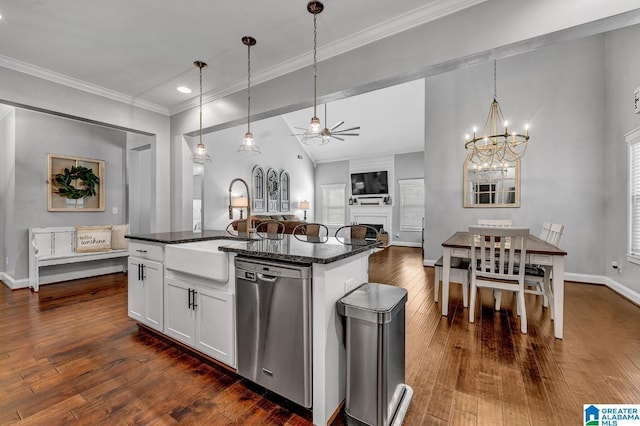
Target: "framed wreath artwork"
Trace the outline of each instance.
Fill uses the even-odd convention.
[[[48,211],[79,211],[88,212],[105,210],[104,191],[105,161],[88,158],[48,154]]]

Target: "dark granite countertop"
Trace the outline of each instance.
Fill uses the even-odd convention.
[[[230,235],[227,231],[217,230],[205,230],[205,231],[197,233],[190,231],[182,231],[159,233],[136,235],[126,235],[125,238],[137,240],[169,244],[179,244],[199,241],[225,239],[247,241],[257,237],[238,236]]]
[[[310,237],[302,236],[278,235],[277,239],[260,238],[254,234],[250,237],[229,235],[226,231],[211,230],[195,233],[189,231],[158,233],[141,235],[126,235],[128,239],[169,244],[179,244],[200,241],[225,239],[229,240],[229,244],[219,247],[220,251],[231,252],[250,257],[300,263],[318,263],[325,264],[335,262],[379,246],[381,242],[365,240],[357,240],[352,242],[339,240],[333,237],[327,238]]]
[[[355,242],[351,244],[344,244],[334,237],[322,239],[325,242],[307,242],[298,236],[284,235],[282,239],[263,239],[241,242],[233,242],[228,245],[221,246],[219,250],[250,257],[299,263],[316,263],[325,264],[335,262],[366,251],[381,245],[378,241]]]

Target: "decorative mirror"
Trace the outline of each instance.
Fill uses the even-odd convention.
[[[266,188],[267,196],[267,212],[277,212],[279,207],[279,177],[277,171],[271,168],[267,172]]]
[[[467,159],[464,164],[464,207],[520,207],[520,160],[509,162],[478,165],[471,162]]]
[[[265,207],[265,178],[263,169],[257,165],[252,169],[252,179],[253,201],[253,211],[258,212],[263,212]]]
[[[290,209],[289,195],[290,187],[289,183],[290,181],[289,175],[286,171],[282,170],[280,173],[280,212],[288,212]]]

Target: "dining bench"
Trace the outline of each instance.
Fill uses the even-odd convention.
[[[128,244],[124,236],[128,231],[128,225],[103,225],[94,227],[77,227],[71,226],[61,227],[29,228],[29,287],[35,291],[39,291],[40,284],[44,284],[112,273],[127,271]],[[87,247],[78,250],[78,230],[81,230],[80,244],[86,243]],[[91,233],[92,229],[102,232],[99,242]],[[49,273],[41,277],[39,269],[51,267]],[[71,265],[76,263],[77,267],[65,267],[59,265]],[[106,261],[110,259],[115,259],[115,261]]]

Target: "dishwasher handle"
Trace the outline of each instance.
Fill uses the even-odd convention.
[[[259,280],[267,282],[275,282],[278,278],[277,276],[273,276],[267,275],[260,273],[257,274]]]

